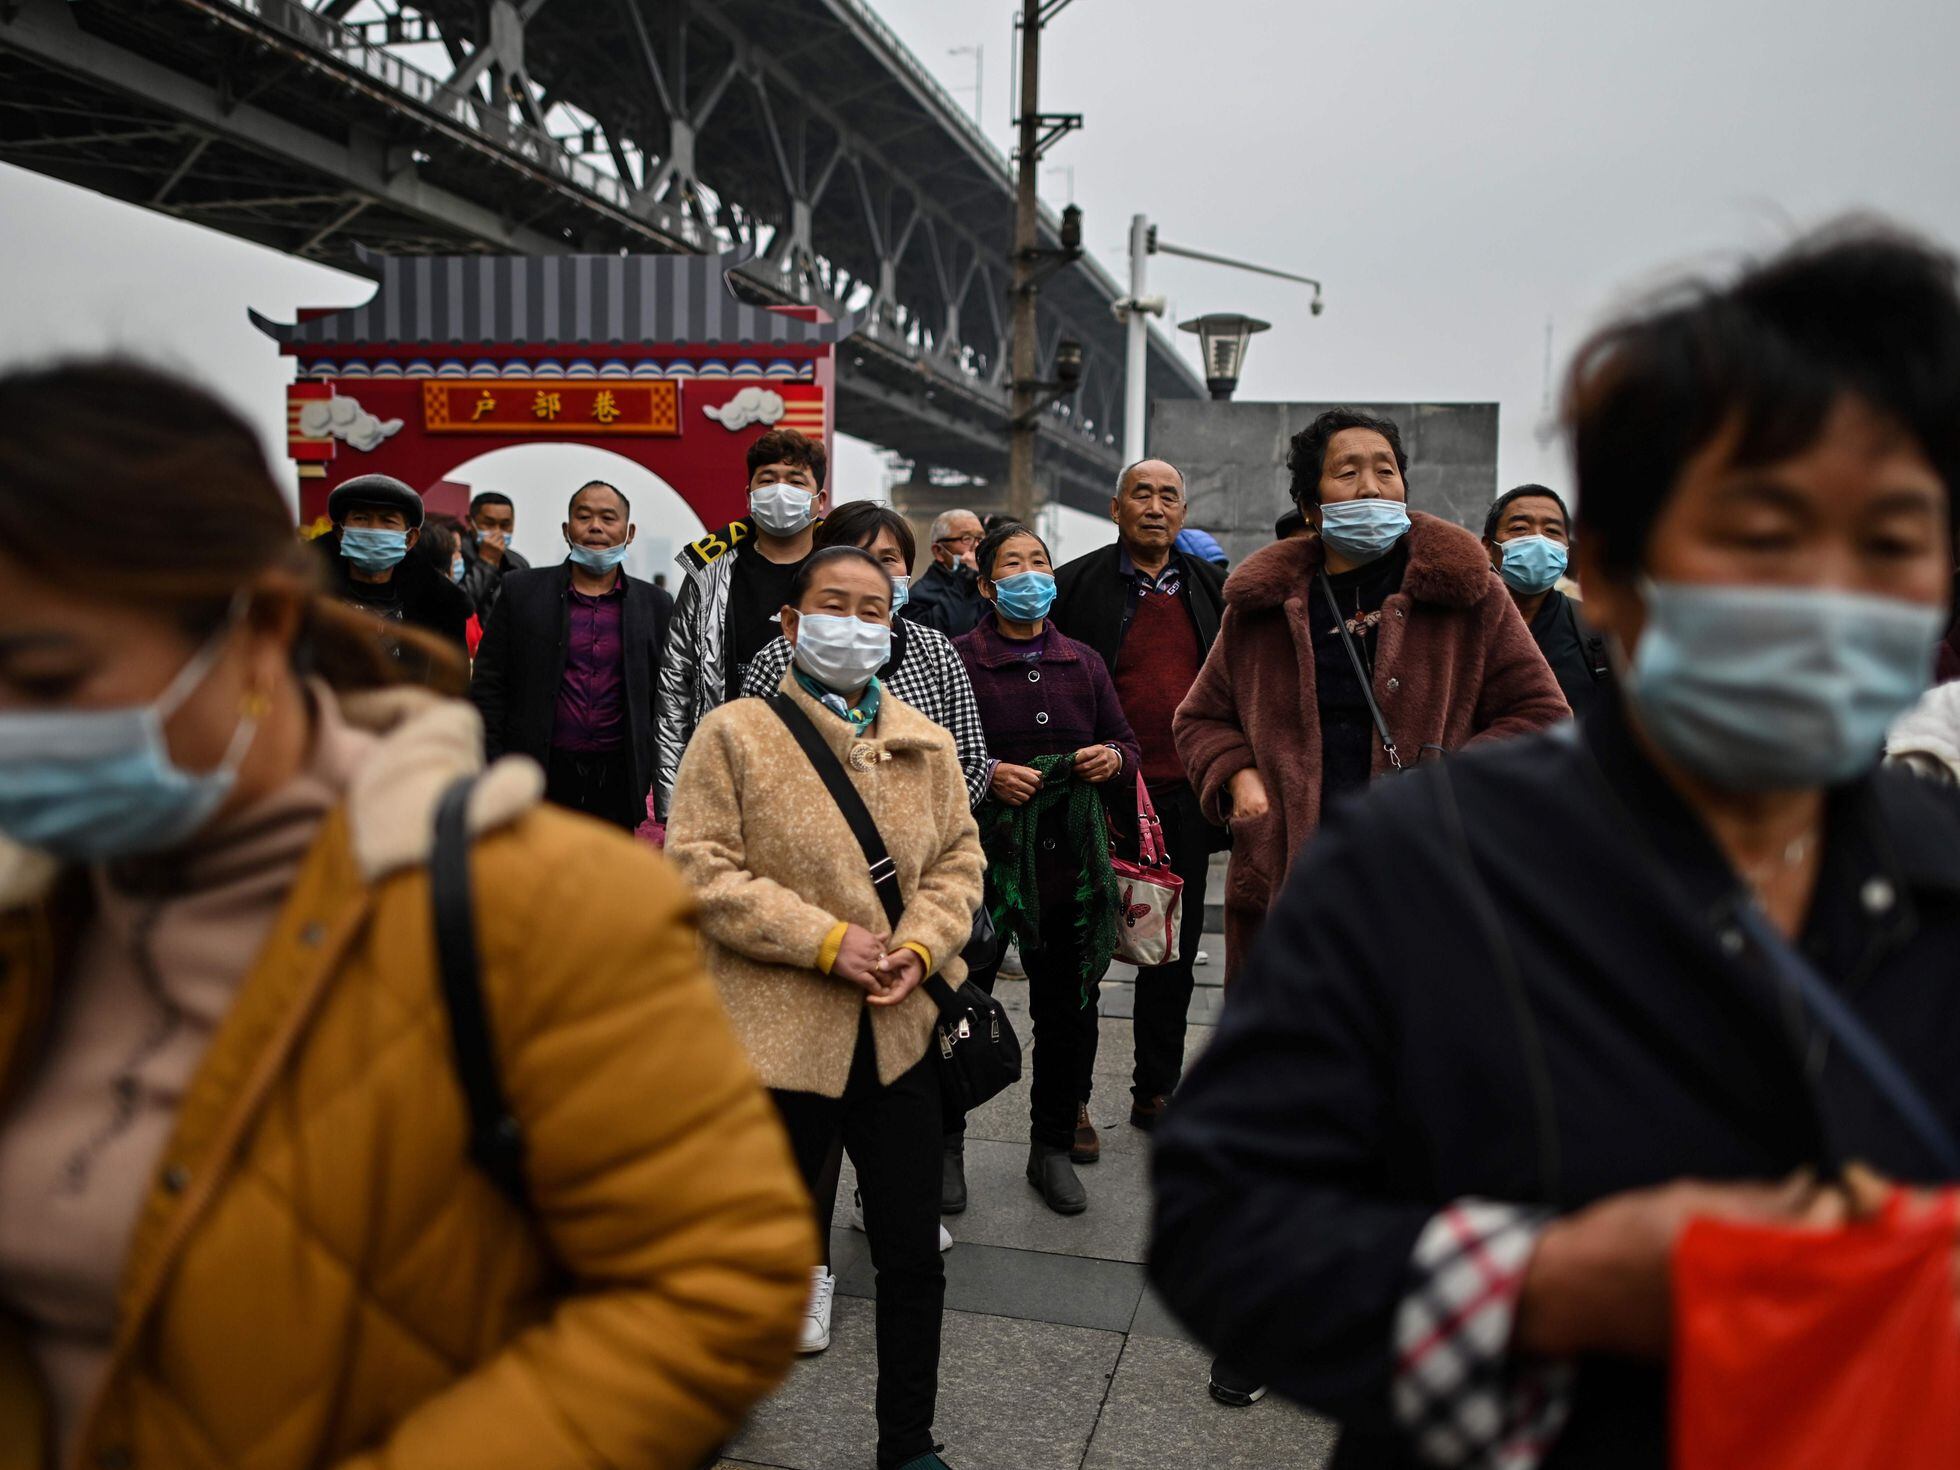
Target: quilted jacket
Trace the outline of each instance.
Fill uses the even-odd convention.
[[[77,1439],[77,1464],[109,1470],[569,1470],[602,1467],[691,1470],[789,1366],[815,1248],[809,1213],[779,1126],[699,967],[692,907],[682,884],[660,859],[600,825],[539,805],[540,773],[521,757],[499,762],[481,780],[470,811],[482,981],[505,1089],[524,1129],[530,1213],[520,1210],[466,1158],[465,1114],[434,974],[426,836],[439,791],[480,760],[480,726],[468,705],[401,693],[342,701],[350,723],[391,730],[323,829],[187,1093],[124,1262],[119,1328],[105,1382]],[[79,889],[34,856],[0,844],[0,1087],[32,1067]],[[45,1470],[45,1405],[20,1336],[0,1317],[0,1470]]]
[[[660,670],[656,715],[656,794],[661,816],[668,814],[682,755],[702,719],[723,702],[726,679],[725,646],[730,590],[737,549],[748,534],[747,522],[737,522],[687,545],[676,559],[686,578],[676,598]]]

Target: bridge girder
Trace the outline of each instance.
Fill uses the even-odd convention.
[[[762,248],[741,279],[760,301],[801,301],[868,314],[866,329],[841,350],[838,425],[918,463],[997,483],[1004,479],[1011,177],[1006,162],[859,0],[423,0],[412,8],[380,0],[56,0],[0,0],[0,158],[313,259],[353,267],[356,245],[386,251],[716,250],[741,239]],[[1122,331],[1109,310],[1117,284],[1094,262],[1051,279],[1040,297],[1043,370],[1064,335],[1084,343],[1084,383],[1044,420],[1042,477],[1064,502],[1102,510],[1122,437]],[[1150,397],[1199,397],[1199,383],[1162,340],[1152,340]]]

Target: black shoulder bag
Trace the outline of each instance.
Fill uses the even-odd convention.
[[[521,1211],[531,1212],[524,1172],[523,1132],[503,1093],[481,985],[470,881],[466,812],[475,777],[455,781],[442,795],[435,815],[435,838],[430,868],[438,971],[458,1077],[465,1098],[469,1127],[468,1157]]]
[[[1328,606],[1335,618],[1335,627],[1357,676],[1367,707],[1392,770],[1399,773],[1405,768],[1383,714],[1373,694],[1371,673],[1364,662],[1337,601],[1324,569],[1319,575],[1318,580]]]
[[[954,989],[940,976],[930,976],[922,984],[940,1011],[934,1037],[943,1113],[951,1118],[976,1108],[1018,1080],[1022,1069],[1021,1046],[1000,1003],[976,985]],[[786,694],[778,693],[768,703],[802,748],[856,837],[889,923],[897,930],[904,908],[893,862],[870,814],[843,767],[801,707]]]

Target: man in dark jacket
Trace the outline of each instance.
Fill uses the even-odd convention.
[[[465,567],[461,585],[482,625],[486,626],[502,590],[504,576],[511,571],[529,570],[529,561],[509,547],[514,533],[514,507],[508,496],[491,490],[475,495],[469,504],[469,533],[463,544]]]
[[[624,573],[619,564],[634,535],[627,498],[609,483],[591,482],[574,494],[564,529],[570,555],[560,566],[509,572],[476,659],[471,695],[483,717],[488,758],[515,751],[531,756],[546,768],[548,800],[631,830],[645,819],[654,769],[658,667],[673,600],[663,591]]]
[[[1603,638],[1586,625],[1577,603],[1556,586],[1566,571],[1570,541],[1569,516],[1562,498],[1545,486],[1527,483],[1504,493],[1491,507],[1482,533],[1485,548],[1577,717],[1586,714],[1598,689],[1613,677]]]
[[[1224,834],[1206,818],[1186,776],[1172,739],[1172,716],[1195,679],[1218,632],[1223,608],[1224,573],[1211,562],[1176,547],[1187,510],[1182,472],[1162,460],[1145,460],[1124,470],[1110,505],[1119,540],[1060,567],[1053,616],[1057,628],[1094,649],[1105,663],[1142,751],[1142,770],[1176,874],[1184,880],[1178,960],[1139,971],[1136,982],[1132,1126],[1153,1129],[1181,1076],[1188,1008],[1194,985],[1193,965],[1202,935],[1209,859]],[[1123,807],[1129,794],[1112,791],[1111,803]]]
[[[973,555],[982,537],[982,523],[971,510],[953,509],[938,516],[931,527],[933,565],[911,585],[901,616],[956,638],[970,631],[981,620],[986,606],[979,593]]]
[[[334,489],[328,499],[328,514],[334,529],[313,543],[325,562],[332,591],[343,600],[385,620],[414,625],[464,647],[470,604],[461,590],[424,558],[407,556],[419,538],[425,513],[420,495],[401,480],[378,474],[352,478]]]

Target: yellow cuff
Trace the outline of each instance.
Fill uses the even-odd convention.
[[[820,946],[817,957],[817,968],[826,975],[830,974],[838,957],[843,940],[849,928],[848,922],[839,921],[828,933]]]
[[[930,976],[934,973],[934,961],[929,948],[916,941],[907,941],[900,945],[900,949],[908,949],[916,953],[923,963],[925,975]]]

